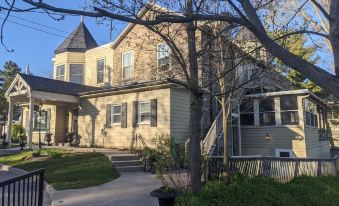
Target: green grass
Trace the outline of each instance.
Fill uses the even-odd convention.
[[[177,206],[205,206],[209,205],[216,206],[244,206],[248,205],[255,206],[291,206],[308,206],[312,205],[327,206],[332,206],[339,205],[339,177],[298,177],[288,183],[283,184],[267,178],[259,177],[251,179],[239,175],[232,178],[230,182],[227,184],[223,182],[210,182],[205,185],[199,193],[195,194],[188,192],[185,193],[183,197],[179,198],[176,203]]]
[[[32,171],[41,168],[45,168],[45,175],[46,181],[50,184],[57,190],[71,189],[84,188],[99,185],[115,179],[120,176],[109,160],[105,155],[98,153],[71,153],[64,150],[56,149],[49,149],[49,152],[53,151],[62,153],[62,157],[54,159],[52,157],[42,161],[25,160],[26,157],[30,157],[32,155],[32,151],[25,151],[15,155],[0,157],[0,162],[20,168],[28,171]],[[48,150],[42,150],[42,154],[47,154]]]

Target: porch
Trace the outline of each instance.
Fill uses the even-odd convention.
[[[54,135],[54,140],[62,138],[69,129],[76,130],[74,123],[75,118],[79,104],[79,98],[78,93],[86,91],[90,91],[97,88],[45,78],[22,74],[18,74],[13,81],[6,93],[9,105],[8,111],[7,132],[6,140],[10,147],[11,143],[13,120],[13,110],[15,106],[22,107],[20,126],[24,130],[27,137],[27,145],[30,150],[32,148],[33,138],[34,136],[38,135],[40,140],[44,137],[43,134],[50,133]]]

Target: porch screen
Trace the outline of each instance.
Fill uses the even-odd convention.
[[[281,117],[281,121],[282,125],[298,125],[299,123],[298,113],[298,109],[297,96],[291,95],[287,95],[285,96],[281,96],[280,99]]]
[[[79,84],[83,84],[84,80],[83,79],[83,64],[70,64],[70,76],[69,78],[70,82]]]
[[[34,112],[33,117],[33,131],[39,131],[40,128],[40,131],[47,131],[48,127],[47,123],[48,117],[48,112],[46,111],[41,111],[41,115],[39,115],[39,112]]]
[[[269,97],[264,99],[259,103],[259,107],[260,125],[266,126],[264,125],[274,125],[276,124],[275,117],[275,108],[274,99],[273,97]]]
[[[305,123],[306,125],[314,127],[318,127],[317,107],[313,102],[307,99],[305,99],[304,102],[305,119]]]
[[[250,100],[243,101],[240,106],[240,119],[241,125],[254,125],[254,103],[253,99],[248,99]]]

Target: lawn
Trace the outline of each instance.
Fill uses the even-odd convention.
[[[45,168],[45,175],[46,181],[58,190],[84,188],[99,185],[115,179],[120,176],[109,160],[105,155],[98,153],[73,153],[68,151],[57,149],[43,149],[41,152],[41,159],[33,158],[32,160],[32,151],[25,151],[15,155],[0,157],[0,162],[5,164],[14,166],[28,171],[32,171],[41,168]],[[61,155],[54,155],[59,154]]]
[[[205,206],[209,205],[218,206],[244,206],[248,205],[255,206],[292,206],[304,206],[317,205],[330,206],[339,205],[339,176],[333,177],[298,177],[288,183],[283,184],[267,178],[259,177],[251,179],[239,175],[232,178],[229,183],[219,182],[210,182],[205,185],[199,193],[195,194],[189,193],[185,193],[183,197],[179,198],[176,203],[177,206]]]

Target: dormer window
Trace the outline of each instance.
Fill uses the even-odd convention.
[[[73,83],[82,84],[84,83],[83,72],[83,64],[70,64],[70,68],[69,75],[70,73],[69,81]]]
[[[104,59],[101,59],[97,60],[97,83],[100,84],[104,82],[104,71],[105,63]]]
[[[58,80],[64,81],[65,65],[59,65],[57,66],[56,67],[56,72],[55,79]]]
[[[129,52],[122,53],[122,78],[125,79],[129,79],[133,78],[134,62],[133,56],[133,52],[131,51]]]
[[[167,44],[162,43],[157,45],[157,63],[158,71],[165,71],[169,70],[171,65],[170,64],[171,49],[170,48]]]

